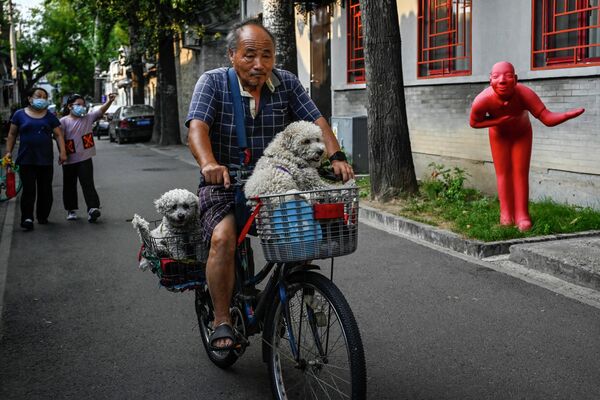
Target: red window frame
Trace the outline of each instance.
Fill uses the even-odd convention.
[[[471,37],[471,11],[472,7],[471,0],[419,0],[418,6],[418,45],[417,68],[417,78],[432,78],[470,75],[472,70]]]
[[[347,15],[347,83],[353,84],[366,82],[365,62],[364,54],[363,35],[359,0],[348,0]]]
[[[600,1],[596,0],[532,0],[532,52],[531,61],[532,69],[544,69],[600,65]],[[590,35],[591,30],[597,30],[596,35]]]

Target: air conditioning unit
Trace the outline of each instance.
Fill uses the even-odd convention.
[[[365,174],[369,174],[369,152],[368,141],[367,116],[331,116],[331,123],[332,129],[344,151],[351,157],[351,163],[354,169],[355,173]]]

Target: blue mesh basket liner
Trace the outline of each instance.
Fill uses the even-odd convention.
[[[314,257],[318,250],[319,241],[323,238],[322,230],[319,222],[314,219],[312,206],[306,200],[293,200],[282,203],[273,210],[271,220],[273,231],[273,242],[278,245],[283,245],[291,257],[299,259]]]

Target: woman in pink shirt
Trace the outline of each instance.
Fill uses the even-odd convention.
[[[67,215],[67,220],[77,220],[76,212],[78,208],[77,183],[78,178],[81,185],[87,207],[88,221],[95,222],[100,216],[100,201],[94,185],[92,158],[96,153],[92,130],[93,123],[105,113],[117,95],[111,92],[106,103],[99,109],[88,114],[86,110],[85,101],[81,95],[74,94],[69,97],[63,111],[63,116],[60,121],[64,133],[67,158],[63,165],[63,202]]]

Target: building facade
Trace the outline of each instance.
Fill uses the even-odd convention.
[[[530,192],[533,199],[549,197],[557,201],[600,208],[600,8],[598,0],[507,0],[503,1],[463,0],[397,0],[402,47],[403,70],[411,143],[418,176],[425,177],[430,162],[465,168],[470,174],[469,184],[489,193],[495,193],[495,178],[486,130],[471,129],[468,123],[471,104],[475,96],[489,84],[489,73],[493,64],[499,61],[509,61],[514,65],[520,82],[535,90],[550,110],[560,112],[579,107],[586,107],[586,112],[578,118],[553,128],[546,127],[532,117],[534,137],[530,176]],[[346,71],[332,75],[332,115],[366,115],[367,100],[359,0],[347,0],[344,7],[337,5],[331,11],[331,71]]]
[[[587,111],[580,117],[553,128],[546,127],[532,117],[534,136],[530,175],[530,191],[532,199],[551,198],[557,201],[600,208],[600,0],[397,0],[398,19],[402,42],[402,58],[406,103],[413,156],[418,177],[423,178],[429,174],[428,166],[431,162],[464,168],[470,175],[467,184],[491,194],[496,193],[495,177],[486,129],[471,129],[468,122],[471,104],[476,95],[489,85],[489,71],[497,61],[509,61],[514,65],[520,82],[535,90],[550,110],[560,112],[583,106]],[[295,15],[299,78],[324,115],[331,120],[335,131],[339,121],[367,116],[367,88],[359,0],[344,0],[325,6],[316,7],[309,13]],[[204,71],[228,64],[223,38],[228,29],[219,29],[218,35],[196,47],[180,43],[177,48],[179,111],[183,142],[187,131],[183,124],[195,82]],[[241,18],[261,16],[263,3],[259,0],[242,0]]]

